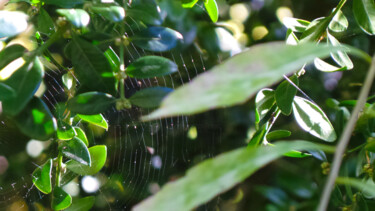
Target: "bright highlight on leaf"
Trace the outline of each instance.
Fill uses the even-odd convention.
[[[209,16],[214,23],[216,23],[218,21],[219,15],[218,7],[216,1],[217,0],[204,0],[204,5],[206,9]]]
[[[0,11],[0,40],[9,37],[17,35],[26,30],[26,29],[28,25],[27,20],[28,16],[25,14],[21,12],[15,11],[8,11],[2,10],[4,11]]]
[[[84,10],[80,9],[60,9],[56,10],[59,14],[66,17],[68,21],[72,23],[74,26],[78,28],[85,27],[89,24],[90,18],[89,14]]]
[[[47,194],[51,192],[52,190],[52,185],[51,180],[52,174],[51,176],[52,168],[52,159],[49,159],[46,163],[41,166],[36,168],[32,175],[32,180],[34,184],[42,193]]]

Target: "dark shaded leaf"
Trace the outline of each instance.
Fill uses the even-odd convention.
[[[51,205],[53,210],[62,210],[67,208],[71,205],[72,201],[72,200],[71,196],[67,193],[60,187],[55,186],[54,189],[52,199],[52,203]]]
[[[37,25],[37,29],[39,32],[47,35],[50,36],[55,32],[55,28],[54,23],[52,19],[48,13],[44,8],[40,8],[39,12]]]
[[[275,93],[275,97],[276,103],[278,107],[284,115],[290,115],[292,111],[292,107],[294,96],[295,96],[297,92],[297,87],[296,89],[295,85],[298,86],[299,85],[298,76],[294,75],[288,79],[291,81],[286,80],[284,81],[276,88]],[[294,85],[291,83],[293,81]]]
[[[69,158],[76,161],[81,164],[88,166],[91,166],[91,160],[89,152],[87,147],[83,141],[77,137],[75,137],[70,140],[62,142],[60,146],[59,147],[65,157]]]
[[[131,77],[140,78],[149,78],[162,76],[171,74],[179,70],[176,64],[170,60],[166,58],[158,56],[143,56],[130,64],[126,69],[126,74]]]
[[[266,137],[267,141],[270,141],[277,140],[289,137],[291,134],[291,132],[287,130],[274,130],[276,131],[269,132]]]
[[[310,23],[310,22],[305,20],[293,18],[287,17],[286,16],[283,20],[283,24],[289,29],[290,29],[294,32],[304,32]]]
[[[154,108],[159,106],[164,97],[174,90],[166,87],[149,87],[151,88],[140,89],[142,90],[138,91],[128,99],[134,105],[144,108]]]
[[[86,197],[78,199],[73,199],[72,204],[71,206],[64,210],[65,211],[89,211],[93,206],[95,202],[95,197],[93,196],[89,196],[87,197]]]
[[[197,0],[182,0],[182,7],[187,8],[191,8],[199,1]]]
[[[52,175],[51,176],[52,168],[52,159],[49,159],[46,163],[41,166],[36,168],[32,175],[32,179],[33,183],[38,189],[40,191],[45,194],[49,194],[52,190],[52,185],[51,181]]]
[[[345,31],[348,27],[349,24],[347,19],[340,9],[335,16],[333,18],[329,25],[329,29],[335,32],[341,32]]]
[[[90,147],[89,150],[90,155],[91,159],[91,166],[84,165],[76,161],[72,160],[68,161],[66,164],[67,168],[75,173],[82,175],[91,175],[95,174],[101,170],[104,165],[106,161],[107,154],[107,150],[106,146],[102,145],[95,145],[97,146]]]
[[[88,92],[76,96],[72,98],[67,102],[68,108],[70,110],[76,113],[88,115],[91,115],[105,112],[106,111],[112,106],[113,106],[115,102],[115,98],[108,94],[103,93],[99,92]]]

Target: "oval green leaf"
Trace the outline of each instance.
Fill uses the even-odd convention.
[[[286,80],[284,81],[276,88],[275,93],[275,97],[276,103],[278,107],[284,115],[290,115],[292,111],[292,108],[293,100],[297,92],[297,88],[296,87],[294,87],[299,85],[298,76],[294,75],[288,79],[291,81]]]
[[[161,27],[151,26],[137,33],[135,33],[135,35],[130,38],[133,43],[139,47],[140,47],[146,50],[157,52],[162,52],[170,50],[176,46],[183,38],[181,34],[178,32],[169,28],[163,27]]]
[[[375,4],[373,0],[354,0],[353,3],[353,10],[354,16],[357,22],[363,31],[368,34],[373,35],[375,34]]]
[[[272,89],[266,89],[263,89],[258,92],[255,98],[255,102],[257,118],[256,121],[258,123],[265,117],[266,117],[268,113],[272,110],[275,103],[274,92]]]
[[[58,122],[57,134],[57,138],[61,140],[69,140],[76,136],[76,133],[72,126],[60,120]]]
[[[76,134],[77,138],[78,138],[83,141],[86,146],[89,146],[89,142],[85,133],[81,128],[77,127],[73,127],[73,128],[75,131],[77,135]]]
[[[7,47],[0,52],[0,70],[1,70],[10,63],[20,57],[22,57],[26,50],[23,46],[16,44],[15,44]],[[1,79],[4,77],[0,77]]]
[[[42,100],[38,98],[34,97],[29,103],[24,110],[14,117],[15,122],[20,131],[31,138],[43,141],[47,140],[51,138],[55,135],[56,127],[56,121],[48,108]]]
[[[166,58],[159,56],[144,56],[131,63],[126,69],[126,74],[131,77],[138,78],[149,78],[162,76],[171,74],[179,70],[176,64],[170,60]]]
[[[138,91],[133,95],[129,98],[129,101],[134,105],[144,108],[154,108],[159,106],[163,98],[167,95],[173,91],[173,89],[165,87],[149,87],[151,88],[140,89],[142,90]]]
[[[104,117],[103,118],[102,114],[90,115],[86,115],[78,114],[77,116],[84,121],[95,125],[103,128],[107,130],[108,130],[108,124]]]
[[[0,11],[0,39],[2,39],[13,36],[17,35],[26,30],[28,25],[27,20],[28,16],[25,14],[21,12],[15,11],[8,11],[2,10],[4,11]]]
[[[76,113],[88,115],[91,115],[105,112],[106,111],[112,106],[113,106],[115,102],[115,98],[108,94],[99,92],[88,92],[76,96],[70,99],[67,103],[67,105],[68,109]]]
[[[348,27],[349,24],[347,19],[340,9],[335,16],[333,18],[329,25],[329,29],[335,32],[341,32],[345,31]]]
[[[71,196],[67,193],[60,187],[55,186],[54,189],[52,199],[52,203],[51,205],[53,210],[62,210],[67,208],[71,205],[72,201],[72,200]]]
[[[89,14],[84,10],[82,9],[57,9],[56,12],[63,16],[76,27],[78,28],[85,27],[89,24],[90,18]]]
[[[118,22],[122,21],[125,17],[125,11],[123,7],[117,6],[110,6],[106,7],[91,7],[91,10],[96,13],[102,16],[109,21]]]
[[[215,23],[218,21],[219,15],[218,7],[216,1],[217,0],[205,0],[204,3],[204,5],[209,16],[211,20]]]
[[[93,196],[89,196],[87,197],[86,197],[78,199],[73,199],[72,204],[71,206],[64,210],[65,211],[89,211],[93,206],[95,202],[95,197]]]
[[[87,166],[91,166],[91,160],[89,152],[87,147],[83,141],[77,137],[75,137],[70,140],[62,142],[59,148],[65,157],[69,158],[73,160],[78,161],[77,162]]]
[[[267,141],[272,141],[281,139],[289,137],[291,134],[291,132],[287,130],[277,130],[269,132],[266,136]]]
[[[182,7],[187,8],[191,8],[199,1],[197,0],[182,0]]]
[[[97,145],[90,148],[89,147],[89,151],[91,159],[91,166],[84,165],[76,161],[72,160],[68,161],[66,164],[67,168],[75,173],[82,175],[91,175],[95,174],[101,170],[104,165],[106,161],[107,153],[107,149],[105,145]]]
[[[49,194],[52,190],[52,185],[51,181],[52,175],[51,176],[52,170],[52,159],[49,159],[46,163],[41,166],[38,166],[35,170],[32,175],[32,179],[33,183],[38,189],[40,191],[45,194]]]
[[[189,170],[185,176],[178,180],[167,184],[157,193],[134,207],[132,211],[148,210],[159,211],[174,210],[178,207],[187,210],[191,210],[210,200],[219,194],[231,188],[247,178],[256,171],[284,154],[293,150],[327,150],[333,153],[334,147],[319,145],[304,141],[289,141],[287,142],[279,142],[273,147],[257,147],[243,148],[224,153],[214,158],[206,160]]]
[[[11,87],[5,84],[1,83],[0,84],[0,101],[3,101],[16,96],[16,94],[15,90]]]
[[[323,111],[315,104],[311,102],[306,99],[296,96],[293,103],[293,110],[294,116],[299,126],[304,130],[314,136],[318,138],[328,142],[332,142],[336,140],[336,134],[334,129],[331,123]]]
[[[285,17],[283,20],[283,24],[284,24],[286,28],[290,29],[294,32],[300,32],[300,33],[304,32],[310,23],[310,22],[305,20],[288,17]]]

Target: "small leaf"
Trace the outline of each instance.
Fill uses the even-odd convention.
[[[46,4],[55,5],[59,7],[66,8],[71,8],[77,5],[85,3],[84,2],[84,0],[44,0],[42,1]]]
[[[83,141],[86,146],[89,146],[89,142],[85,133],[81,128],[77,127],[73,127],[73,128],[75,131],[77,135],[76,134],[77,138],[78,138]]]
[[[353,0],[353,10],[354,16],[357,22],[363,31],[371,35],[375,35],[375,4],[373,0]]]
[[[306,99],[297,96],[294,98],[293,109],[294,117],[301,128],[312,135],[323,140],[328,142],[332,142],[336,140],[336,134],[332,125],[327,117],[321,109],[315,104],[311,102]]]
[[[291,151],[284,153],[283,155],[287,157],[300,158],[302,158],[312,156],[312,155],[307,153],[295,150],[291,150]],[[268,144],[268,145],[273,147],[276,145],[269,143]]]
[[[92,11],[102,16],[109,21],[118,22],[122,21],[125,17],[125,9],[119,6],[109,6],[107,7],[91,7]]]
[[[91,166],[84,165],[76,161],[72,160],[68,161],[66,164],[67,168],[75,173],[82,175],[91,175],[95,174],[101,170],[104,165],[106,161],[107,153],[107,149],[105,145],[95,145],[97,146],[90,147],[89,150],[90,155],[91,159]]]
[[[333,18],[329,25],[329,29],[335,32],[341,32],[345,31],[348,27],[348,21],[344,14],[343,14],[341,10],[339,10],[335,16]]]
[[[108,124],[104,117],[103,118],[102,114],[92,115],[84,115],[78,114],[77,116],[84,121],[85,121],[92,124],[96,125],[105,129],[108,130]]]
[[[314,61],[314,66],[319,70],[325,72],[330,72],[343,71],[347,70],[347,67],[338,67],[330,64],[326,62],[325,61],[318,58],[317,57]]]
[[[73,84],[73,80],[75,80],[72,74],[71,73],[67,73],[62,76],[62,81],[65,87],[69,90],[72,88]]]
[[[49,109],[41,99],[34,97],[29,103],[24,110],[14,117],[15,122],[20,131],[31,138],[43,141],[47,140],[53,137],[55,133],[56,129],[56,120],[52,115]]]
[[[341,51],[336,51],[338,52],[332,52],[331,55],[334,61],[342,67],[346,67],[346,71],[347,70],[353,69],[353,64],[349,57],[346,53]],[[339,46],[341,45],[337,39],[333,36],[331,34],[327,33],[327,42],[334,46]]]
[[[133,104],[140,107],[145,108],[154,108],[159,106],[163,98],[171,92],[174,90],[166,87],[149,87],[151,88],[140,89],[142,90],[138,91],[128,99]]]
[[[287,142],[279,142],[273,147],[258,147],[242,148],[221,154],[214,158],[206,160],[187,171],[185,176],[176,181],[166,184],[159,192],[143,201],[134,207],[132,211],[147,210],[159,211],[172,210],[179,208],[186,210],[191,210],[210,200],[219,194],[231,188],[247,178],[256,171],[284,154],[293,150],[314,150],[323,149],[332,152],[336,148],[314,144],[310,142],[300,141],[289,141]]]
[[[197,0],[182,0],[182,7],[187,8],[191,8],[199,1]]]
[[[115,101],[115,98],[108,94],[103,93],[99,92],[88,92],[76,96],[72,98],[67,102],[68,108],[70,110],[76,113],[88,115],[91,115],[106,112],[110,107],[114,105]]]
[[[253,136],[251,138],[248,144],[248,147],[259,146],[261,144],[263,144],[264,138],[266,134],[268,128],[268,124],[266,123],[267,124],[263,124],[263,126],[255,132]]]
[[[56,12],[63,16],[76,27],[78,28],[85,27],[89,24],[90,18],[89,14],[84,10],[82,9],[57,9]]]
[[[270,141],[282,139],[290,136],[291,134],[291,132],[287,130],[274,130],[276,131],[269,132],[266,137],[267,140]]]
[[[75,137],[70,140],[62,142],[62,143],[59,147],[65,157],[69,158],[73,160],[78,161],[77,162],[87,166],[91,166],[91,160],[89,152],[87,147],[83,141],[77,137]]]
[[[39,32],[47,35],[50,36],[55,32],[55,28],[54,23],[52,19],[48,13],[45,9],[41,7],[39,11],[37,25],[37,29]]]
[[[73,138],[76,134],[75,130],[72,127],[72,126],[60,120],[58,123],[57,135],[58,139],[63,140],[69,140]]]
[[[8,46],[0,52],[0,69],[2,72],[2,69],[10,63],[18,58],[22,57],[26,50],[23,46],[16,44]],[[3,79],[1,76],[0,78]]]
[[[275,105],[274,91],[271,89],[267,89],[267,88],[259,91],[256,96],[255,100],[256,112],[258,116],[258,119],[256,119],[257,124],[258,123],[265,117],[266,117],[270,110],[271,111],[273,107],[274,103]]]
[[[3,101],[16,96],[16,94],[15,90],[11,87],[5,84],[1,83],[0,84],[0,101]]]
[[[32,179],[33,183],[38,189],[39,190],[45,194],[49,194],[52,190],[52,185],[51,180],[52,174],[51,176],[52,170],[52,159],[49,159],[46,163],[36,169],[35,170],[32,175]]]
[[[71,205],[72,201],[72,200],[71,196],[67,193],[60,187],[55,186],[54,189],[52,199],[52,209],[57,210],[62,210],[67,208]]]
[[[162,76],[171,74],[177,71],[178,69],[177,65],[175,63],[168,59],[163,57],[157,56],[143,56],[130,64],[126,69],[126,74],[131,77],[138,78],[149,78]]]
[[[175,47],[176,47],[177,43],[183,39],[182,35],[178,32],[169,28],[152,26],[145,29],[137,33],[135,33],[135,35],[130,38],[133,43],[139,47],[140,47],[146,50],[157,52],[162,52],[170,50]]]
[[[15,11],[8,11],[2,10],[4,11],[0,11],[0,39],[2,39],[13,36],[17,35],[26,30],[28,25],[27,20],[28,16],[25,14],[21,12]]]
[[[298,78],[296,75],[292,75],[294,76],[290,77],[290,81],[286,80],[281,83],[276,89],[275,92],[275,97],[276,103],[278,107],[284,115],[290,115],[292,111],[292,107],[294,96],[295,96],[297,92],[297,87],[296,89],[295,85],[298,86],[299,84]],[[293,81],[294,85],[290,83]]]
[[[298,32],[300,33],[304,32],[310,23],[310,22],[305,20],[299,19],[288,17],[287,17],[283,19],[283,24],[284,24],[286,28],[290,29],[294,32]]]
[[[164,17],[162,15],[159,7],[152,4],[138,4],[136,5],[132,5],[132,7],[127,9],[126,14],[127,17],[131,17],[142,22],[147,25],[161,25],[163,22]]]
[[[206,9],[209,16],[214,23],[216,23],[218,20],[219,14],[218,7],[216,1],[217,0],[205,0],[204,3],[204,5]]]
[[[95,197],[93,196],[89,196],[87,197],[86,197],[78,199],[73,199],[72,204],[71,206],[64,210],[65,211],[89,211],[93,206],[95,202]]]
[[[114,73],[119,71],[120,69],[120,59],[119,57],[111,47],[109,47],[105,52],[104,54],[108,61],[112,69],[112,73],[113,71]]]

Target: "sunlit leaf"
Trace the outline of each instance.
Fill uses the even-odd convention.
[[[299,85],[298,76],[294,75],[288,79],[291,81],[286,80],[284,81],[276,88],[275,93],[275,97],[276,103],[278,107],[284,115],[290,115],[292,111],[292,106],[294,97],[297,93],[297,89],[298,88],[294,87]]]
[[[68,108],[68,109],[72,111],[80,114],[91,115],[105,112],[106,111],[112,106],[113,106],[115,102],[115,98],[108,94],[99,92],[88,92],[76,96],[72,98],[67,102]]]
[[[28,104],[24,110],[14,117],[15,122],[20,131],[26,135],[30,137],[35,139],[44,141],[52,138],[55,134],[56,128],[57,126],[55,118],[52,115],[49,109],[41,99],[34,97]]]
[[[157,56],[143,56],[130,64],[126,69],[126,74],[131,77],[138,78],[148,78],[157,77],[161,76],[168,75],[177,71],[178,69],[177,65],[175,63],[168,59],[163,57]]]
[[[72,204],[71,206],[64,210],[65,211],[89,211],[93,206],[95,202],[95,197],[93,196],[89,196],[87,197],[86,197],[78,199],[73,199]]]
[[[78,114],[80,115],[76,115],[82,120],[95,125],[103,128],[107,130],[108,130],[108,124],[104,117],[103,118],[102,114],[90,115],[86,115]]]
[[[84,165],[76,161],[72,160],[68,161],[66,164],[67,168],[75,173],[82,175],[91,175],[95,174],[100,171],[103,167],[106,161],[107,154],[107,150],[106,146],[102,145],[95,145],[97,146],[90,147],[89,150],[90,155],[91,159],[91,166]]]
[[[162,52],[170,50],[176,46],[183,38],[181,34],[178,32],[174,30],[169,28],[152,26],[145,29],[137,33],[133,36],[130,38],[133,43],[138,46],[146,50],[157,52]]]
[[[218,20],[219,14],[218,7],[216,1],[217,0],[205,0],[204,3],[204,5],[206,9],[209,16],[214,23],[216,23]]]
[[[22,57],[26,50],[23,46],[16,44],[8,46],[0,52],[0,70],[1,70],[10,63],[18,58]]]
[[[352,62],[348,55],[345,52],[339,51],[335,52],[332,52],[331,55],[334,61],[342,67],[346,67],[347,70],[353,69],[353,67],[354,67]],[[331,34],[327,33],[327,35],[328,43],[329,43],[334,46],[339,46],[341,45],[339,41],[333,36]]]
[[[85,27],[89,24],[90,18],[89,14],[84,10],[80,9],[60,9],[56,10],[59,14],[63,16],[76,27],[78,28]]]
[[[290,29],[294,32],[304,32],[310,23],[310,22],[305,20],[288,17],[285,17],[283,20],[283,24],[289,29]]]
[[[324,112],[315,104],[311,102],[306,99],[296,96],[293,103],[293,110],[294,116],[297,122],[302,129],[314,136],[328,142],[332,142],[336,140],[336,134],[333,127]]]
[[[326,62],[325,61],[318,58],[314,59],[314,66],[319,70],[325,72],[331,72],[342,71],[347,70],[347,67],[338,67],[330,64]]]
[[[64,141],[63,141],[59,147],[65,157],[69,158],[76,161],[81,164],[88,166],[91,166],[91,160],[89,152],[87,147],[83,141],[77,137],[75,137],[70,140]]]
[[[189,83],[179,88],[166,97],[158,109],[142,119],[146,120],[155,119],[162,117],[181,115],[186,115],[203,112],[215,108],[220,108],[243,103],[255,94],[259,89],[269,86],[278,81],[285,75],[300,68],[306,63],[311,62],[316,57],[321,57],[328,56],[330,52],[339,50],[345,52],[349,51],[349,47],[339,47],[325,46],[313,44],[303,44],[295,46],[286,45],[282,43],[269,43],[255,46],[246,51],[237,55],[218,65],[211,70],[201,74]]]
[[[339,184],[345,185],[349,185],[361,191],[365,194],[368,195],[375,196],[375,183],[370,179],[366,180],[362,180],[355,178],[349,178],[340,177],[336,178],[336,183]]]
[[[109,6],[107,7],[91,7],[91,10],[96,13],[102,16],[108,20],[111,21],[115,22],[119,22],[123,20],[125,17],[125,9],[119,6]]]
[[[48,13],[44,8],[40,8],[39,12],[37,25],[37,29],[39,32],[47,35],[50,36],[55,32],[55,28],[54,23],[51,17]]]
[[[199,1],[197,0],[182,0],[182,7],[187,8],[191,8]]]
[[[69,90],[73,87],[74,81],[75,80],[72,74],[71,73],[67,73],[62,76],[62,81],[65,87]]]
[[[113,71],[114,73],[119,71],[120,69],[120,59],[118,55],[116,53],[110,46],[105,52],[104,54],[108,61],[112,69],[112,73]]]
[[[145,108],[154,108],[159,106],[163,98],[168,94],[174,90],[166,87],[149,87],[151,88],[140,89],[142,90],[138,91],[128,99],[133,104],[140,107]]]
[[[40,191],[45,194],[49,194],[52,190],[52,185],[51,181],[52,175],[51,176],[52,170],[52,159],[49,159],[46,163],[41,166],[38,166],[35,170],[32,175],[32,179],[33,183],[38,189]]]
[[[26,30],[28,25],[27,21],[28,17],[27,15],[21,12],[15,11],[8,11],[2,10],[4,11],[0,11],[0,39],[2,39],[13,36],[17,35],[22,32]]]
[[[335,148],[314,144],[310,142],[298,141],[291,141],[287,142],[279,142],[273,147],[259,147],[243,148],[224,153],[212,159],[208,159],[189,170],[185,176],[176,181],[166,184],[159,192],[140,203],[133,208],[134,211],[143,210],[151,210],[158,211],[173,210],[178,207],[187,210],[191,210],[204,203],[221,193],[229,189],[245,179],[262,167],[292,150],[311,150],[324,149],[333,152]]]
[[[274,130],[276,131],[272,131],[267,134],[266,139],[269,141],[278,140],[289,137],[291,134],[291,132],[287,130]]]
[[[333,18],[329,25],[329,29],[335,32],[341,32],[345,31],[348,27],[349,24],[347,19],[340,9],[335,16]]]
[[[132,7],[127,9],[126,14],[126,16],[141,21],[145,24],[150,25],[161,25],[163,22],[164,18],[162,15],[159,7],[151,4],[138,4],[136,5],[132,5]]]
[[[60,120],[59,120],[58,124],[57,133],[57,138],[61,140],[69,140],[76,136],[76,133],[72,126]]]
[[[375,4],[373,0],[353,0],[353,10],[354,16],[357,22],[363,31],[371,35],[375,35]]]
[[[52,209],[57,210],[62,210],[69,207],[71,205],[72,201],[72,200],[71,196],[67,193],[60,187],[55,186],[53,191],[52,202],[51,207],[52,205]]]
[[[85,133],[81,128],[77,127],[73,127],[73,128],[75,131],[77,135],[76,134],[77,138],[78,138],[83,141],[86,146],[89,146],[89,142]]]

